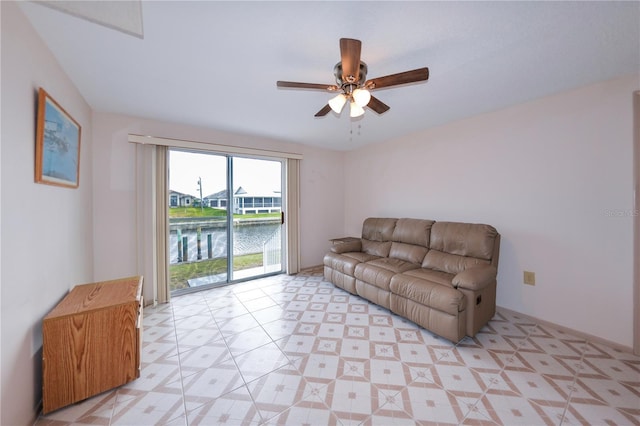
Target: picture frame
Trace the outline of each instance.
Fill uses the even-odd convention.
[[[78,188],[79,184],[80,158],[81,126],[41,87],[38,92],[38,100],[36,142],[35,182],[45,184],[73,188]]]

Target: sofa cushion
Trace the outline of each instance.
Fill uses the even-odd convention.
[[[348,253],[344,253],[343,256],[349,258],[350,258],[362,263],[377,259],[380,257],[378,256],[377,256],[362,252],[350,252]],[[353,271],[352,270],[351,275],[353,275]]]
[[[414,269],[420,268],[418,264],[405,261],[400,259],[388,258],[381,258],[369,261],[363,264],[363,267],[372,266],[383,268],[395,273],[400,273]]]
[[[442,252],[435,250],[430,250],[426,255],[422,264],[422,268],[433,269],[433,270],[445,272],[454,275],[467,269],[473,267],[490,264],[490,261],[475,258],[456,255]]]
[[[431,232],[430,249],[423,262],[421,267],[454,274],[461,272],[468,268],[491,263],[497,232],[491,225],[447,222],[435,222],[432,227]]]
[[[398,242],[392,242],[389,253],[389,257],[413,263],[420,265],[422,262],[428,250],[426,247]]]
[[[392,241],[397,242],[421,246],[427,248],[429,247],[430,235],[431,229],[434,221],[422,219],[401,218],[397,220],[395,228],[392,237]]]
[[[388,257],[392,243],[390,241],[386,242],[371,241],[366,239],[362,239],[362,251],[368,254],[379,257]]]
[[[324,265],[329,267],[343,274],[354,276],[354,272],[356,265],[378,258],[375,256],[360,252],[356,252],[340,254],[329,252],[324,257],[323,261]]]
[[[365,263],[361,263],[355,266],[354,275],[357,279],[375,286],[387,291],[389,291],[389,284],[392,277],[397,274],[412,269],[419,268],[417,264],[391,258],[379,258]]]
[[[431,236],[429,248],[435,250],[442,252],[461,256],[478,258],[491,261],[493,254],[495,239],[497,235],[497,231],[491,225],[449,222],[435,222],[431,229]]]
[[[391,241],[397,219],[393,218],[366,218],[363,224],[362,238],[367,240],[380,242]]]
[[[452,315],[456,315],[466,309],[466,299],[463,293],[451,287],[444,286],[440,284],[411,276],[406,274],[397,274],[392,277],[389,287],[393,294],[407,298],[421,305],[442,311]]]
[[[415,278],[419,278],[428,281],[443,285],[449,287],[454,287],[452,281],[455,276],[456,275],[440,271],[436,271],[431,269],[418,268],[413,270],[405,271],[404,274]]]

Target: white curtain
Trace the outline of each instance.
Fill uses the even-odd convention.
[[[299,228],[299,213],[300,201],[299,180],[300,160],[288,158],[286,164],[286,187],[285,220],[287,247],[287,259],[286,270],[287,274],[294,274],[299,272],[300,268]]]
[[[156,263],[157,278],[156,282],[157,296],[158,303],[166,303],[170,301],[169,278],[169,264],[168,260],[169,256],[169,231],[168,208],[169,204],[168,193],[168,149],[164,146],[156,146],[156,166],[155,170],[156,184],[155,192],[156,198],[155,208],[156,224],[156,235],[157,239],[155,244],[156,250]]]
[[[171,297],[168,288],[168,222],[166,210],[168,205],[167,176],[167,150],[165,146],[145,145],[136,145],[136,199],[137,245],[137,261],[138,273],[144,276],[143,295],[146,304],[167,303]]]

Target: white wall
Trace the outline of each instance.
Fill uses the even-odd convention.
[[[114,114],[94,113],[93,119],[94,161],[95,178],[94,182],[95,270],[96,279],[106,279],[110,277],[136,274],[136,232],[136,174],[135,145],[127,142],[129,133],[245,147],[301,153],[304,157],[301,163],[300,181],[301,193],[300,219],[301,251],[301,268],[322,264],[322,258],[328,247],[328,239],[341,234],[343,227],[343,153],[272,140],[260,137],[227,133],[219,131]]]
[[[626,346],[632,347],[632,234],[633,228],[632,107],[632,91],[640,86],[637,75],[587,87],[453,123],[348,153],[345,160],[345,232],[358,236],[364,218],[370,216],[411,217],[486,223],[495,226],[502,235],[498,283],[498,305]],[[522,285],[523,269],[536,272],[536,287]]]
[[[2,392],[0,425],[32,424],[41,396],[41,319],[75,285],[93,280],[92,192],[91,110],[14,2],[1,2],[1,121],[1,264],[1,374]],[[42,86],[82,127],[79,189],[71,189],[34,183],[35,135],[37,104],[37,89]]]

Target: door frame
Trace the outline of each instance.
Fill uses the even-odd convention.
[[[233,217],[234,205],[234,159],[240,158],[263,161],[280,162],[280,189],[282,196],[281,209],[284,213],[286,205],[284,196],[287,192],[289,182],[285,180],[286,170],[288,163],[287,158],[268,157],[263,155],[237,154],[228,152],[220,152],[199,147],[195,148],[190,147],[186,148],[178,146],[167,146],[167,158],[165,170],[167,183],[170,172],[170,157],[172,151],[182,152],[199,155],[208,155],[220,157],[224,157],[226,166],[226,191],[227,195],[226,222],[225,230],[226,234],[226,257],[227,261],[226,280],[196,287],[173,290],[169,289],[168,278],[170,274],[167,274],[167,292],[171,297],[211,289],[223,285],[229,285],[279,274],[287,272],[288,268],[287,261],[290,249],[287,241],[284,237],[286,228],[284,220],[280,225],[282,229],[280,241],[281,247],[281,266],[280,270],[246,277],[236,278],[234,268],[234,234],[233,229],[234,221]],[[162,214],[166,217],[167,227],[169,224],[168,201]],[[167,267],[171,267],[168,248],[164,257]],[[168,185],[166,195],[168,200]],[[167,239],[169,232],[167,230]]]

